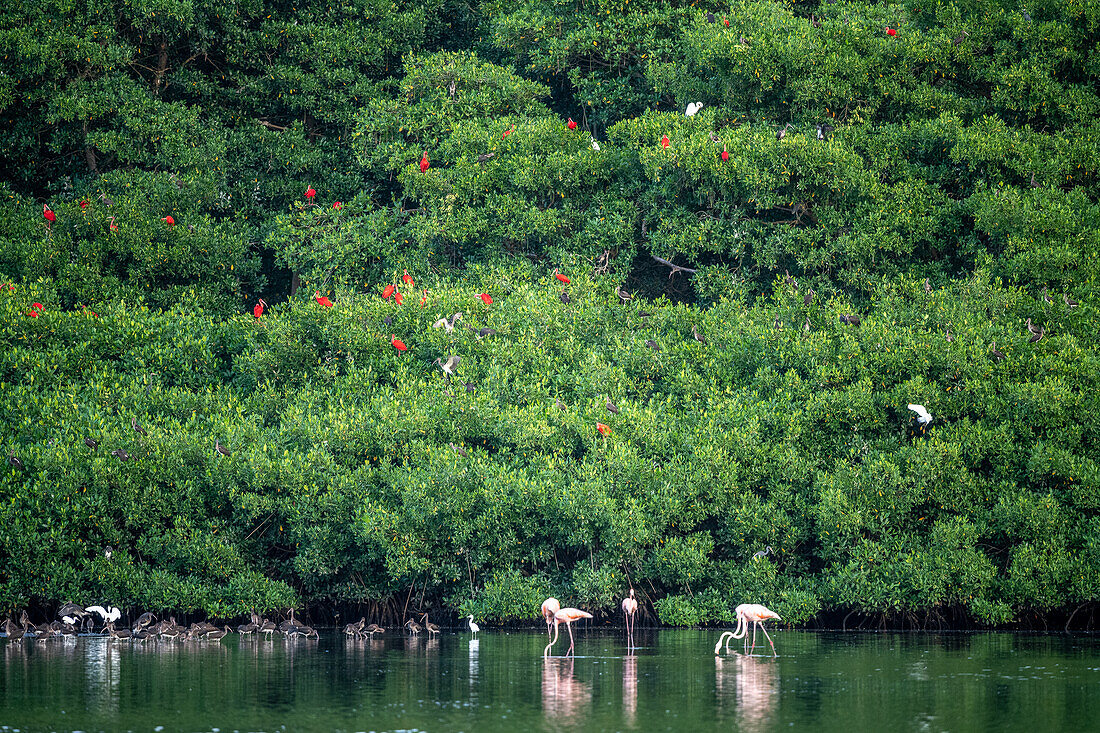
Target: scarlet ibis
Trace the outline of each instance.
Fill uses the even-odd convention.
[[[402,279],[405,284],[411,286],[409,287],[414,287],[415,283],[413,278],[409,275],[406,268],[403,273]]]
[[[422,173],[426,173],[430,166],[429,160],[426,151],[425,151],[420,162],[419,166]]]
[[[35,309],[35,310],[40,311],[44,309],[44,307],[41,303],[37,302],[33,302],[31,307]]]
[[[729,22],[728,18],[724,18],[723,21],[725,26],[728,27],[730,26],[730,22]]]
[[[917,414],[918,422],[922,425],[927,425],[931,422],[933,418],[924,406],[919,404],[908,404],[907,406],[909,410],[913,411]]]
[[[109,225],[110,231],[117,231],[118,227],[115,221],[115,217],[110,215],[109,220]]]
[[[45,204],[43,204],[43,215],[46,220],[51,224],[56,221],[56,214]]]
[[[661,140],[661,144],[663,148],[667,148],[670,146],[670,142],[668,137],[666,136],[668,135],[663,135],[663,136]]]
[[[255,306],[253,312],[255,318],[260,318],[262,315],[266,306],[266,302],[262,299],[260,299]]]
[[[36,310],[32,309],[32,310],[27,312],[26,315],[33,318],[37,318],[38,317],[38,313]]]
[[[395,349],[402,352],[407,350],[408,347],[399,339],[395,336],[391,334],[391,343]]]
[[[428,289],[423,289],[423,295],[420,301],[421,307],[425,307],[427,303],[428,297]]]
[[[721,154],[721,159],[724,163],[725,162],[729,160],[729,155],[728,151],[724,148]]]
[[[162,218],[162,220],[166,222],[169,226],[175,226],[175,222],[174,218],[170,215],[166,215],[168,216]]]
[[[305,193],[305,197],[311,201],[316,196],[316,192],[312,186],[307,186]]]
[[[503,132],[502,136],[502,140],[505,136],[506,137],[512,133],[515,129],[515,124],[513,123],[511,127]]]
[[[704,107],[703,103],[699,102],[687,103],[685,112],[685,116],[689,117],[693,116]]]
[[[80,205],[81,209],[84,210],[87,208],[89,202],[86,200],[81,200]]]
[[[891,28],[887,28],[886,31],[887,35],[891,36],[895,36],[897,35],[897,31],[895,29]]]
[[[569,118],[567,122],[567,128],[570,130],[575,130],[577,126],[577,123],[571,118]]]
[[[395,286],[392,284],[386,286],[382,293],[382,298],[387,299],[395,292]]]
[[[314,298],[321,305],[327,307],[331,307],[335,304],[326,296],[321,295],[320,291],[316,291]]]
[[[596,426],[599,433],[605,436],[609,435],[611,431],[610,427],[608,425],[598,422],[597,422]]]
[[[570,284],[570,279],[556,270],[554,272],[555,277],[560,281],[566,284]]]
[[[399,305],[403,305],[403,294],[398,291],[394,293],[394,298],[395,302]]]
[[[478,296],[486,305],[490,305],[493,303],[493,299],[491,297],[488,293],[483,293]]]

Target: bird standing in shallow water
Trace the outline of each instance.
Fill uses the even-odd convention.
[[[555,631],[554,638],[545,650],[544,656],[557,640],[559,624],[565,623],[570,637],[570,646],[566,653],[567,656],[574,651],[575,645],[573,636],[571,630],[572,623],[581,619],[589,619],[593,618],[592,614],[580,610],[575,608],[565,608],[558,611],[554,614],[554,623]]]
[[[625,616],[626,620],[628,638],[632,647],[633,643],[634,617],[638,608],[638,603],[634,596],[634,589],[630,588],[628,597],[623,599],[621,603],[621,607]]]
[[[547,625],[548,640],[551,635],[551,627],[553,622],[554,614],[560,610],[560,603],[556,598],[550,597],[545,600],[541,606],[541,613]]]
[[[750,620],[753,624],[753,635],[752,646],[749,653],[755,648],[756,630],[758,625],[763,631],[773,650],[773,656],[777,656],[774,645],[763,624],[766,620],[771,619],[782,620],[779,616],[762,605],[758,604],[741,604],[735,610],[738,620],[737,630],[733,633],[732,638],[739,639],[744,638],[747,633],[747,625]]]
[[[474,622],[472,613],[468,617],[468,626],[470,631],[475,635],[480,631],[480,626]]]

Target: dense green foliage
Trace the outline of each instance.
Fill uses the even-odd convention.
[[[1100,590],[1100,504],[1097,322],[1100,9],[1057,0],[1023,8],[985,1],[958,5],[742,2],[730,5],[594,3],[278,5],[260,0],[244,5],[36,5],[0,9],[8,69],[0,78],[0,174],[7,201],[0,219],[0,335],[0,438],[23,463],[0,471],[0,608],[81,598],[226,615],[297,602],[442,606],[498,620],[530,617],[547,592],[593,611],[610,611],[630,583],[664,623],[726,621],[739,601],[763,602],[794,623],[832,612],[1001,623],[1097,603]],[[432,361],[453,353],[463,358],[451,380]],[[432,323],[458,310],[465,315],[452,335]],[[924,429],[906,404],[925,404],[934,420]],[[330,310],[307,297],[320,288],[337,303]],[[259,296],[274,304],[258,319],[250,311]],[[380,297],[391,281],[405,302]],[[1045,336],[1030,342],[1028,318]],[[462,326],[498,331],[483,339]]]

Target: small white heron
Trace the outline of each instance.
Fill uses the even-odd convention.
[[[918,422],[926,426],[932,421],[932,417],[925,407],[919,404],[908,404],[908,409],[916,413],[918,418]]]
[[[704,107],[703,103],[699,102],[692,102],[687,105],[685,112],[686,117],[692,117],[699,111]]]
[[[468,625],[471,632],[476,635],[476,633],[480,630],[480,626],[474,622],[474,618],[471,613],[468,617]]]

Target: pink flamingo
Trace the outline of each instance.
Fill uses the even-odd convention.
[[[634,596],[634,591],[631,587],[628,597],[622,600],[621,607],[626,618],[627,629],[628,637],[632,640],[634,621],[634,615],[637,611],[638,603]]]
[[[750,620],[753,624],[753,637],[750,655],[755,646],[756,632],[757,625],[762,629],[772,648],[773,656],[777,656],[774,645],[763,624],[768,619],[782,620],[778,615],[760,604],[741,604],[734,609],[738,619],[737,630],[732,634],[732,638],[739,639],[746,637],[747,633],[747,624]]]
[[[553,622],[554,616],[560,609],[560,603],[556,598],[550,597],[545,600],[541,606],[541,613],[547,626],[548,640],[551,636],[551,626]]]
[[[564,608],[554,613],[554,635],[553,639],[547,647],[545,654],[557,641],[559,629],[559,624],[565,623],[570,636],[570,646],[566,654],[567,657],[570,652],[574,652],[574,640],[571,629],[571,624],[576,621],[582,619],[589,619],[593,618],[592,614],[580,610],[575,608]]]

